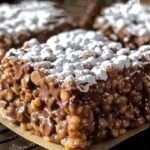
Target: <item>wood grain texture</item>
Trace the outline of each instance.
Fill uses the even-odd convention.
[[[42,148],[24,139],[19,136],[18,136],[12,132],[7,128],[0,124],[0,150],[44,150],[44,148]]]

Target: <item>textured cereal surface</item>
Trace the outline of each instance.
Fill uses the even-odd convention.
[[[56,78],[59,82],[63,82],[74,81],[78,86],[82,85],[89,86],[96,84],[97,80],[107,80],[108,78],[107,69],[110,67],[115,67],[118,69],[122,69],[134,66],[139,65],[144,61],[150,61],[150,45],[145,45],[140,47],[139,49],[131,50],[127,48],[122,48],[121,44],[109,41],[101,34],[93,31],[87,31],[78,29],[68,32],[61,33],[48,39],[47,43],[41,45],[37,40],[33,39],[25,43],[23,48],[19,49],[12,49],[7,53],[5,57],[13,58],[18,59],[25,60],[27,61],[36,68],[40,69],[48,73],[50,77]]]
[[[95,24],[97,27],[101,24],[106,24],[110,25],[116,29],[114,30],[118,30],[118,31],[124,28],[125,29],[131,34],[133,35],[140,36],[150,35],[150,7],[145,7],[141,5],[140,4],[139,0],[131,0],[126,3],[117,3],[103,10],[102,16],[97,17]]]
[[[41,1],[30,0],[32,1],[24,1],[17,4],[6,4],[8,3],[1,4],[0,9],[0,35],[4,35],[9,34],[14,35],[14,36],[20,32],[27,31],[35,32],[38,30],[53,30],[54,27],[65,22],[67,17],[64,11],[63,10],[56,7],[56,3],[48,1],[44,1],[40,2]]]

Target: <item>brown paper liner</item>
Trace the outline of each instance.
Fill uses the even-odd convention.
[[[49,150],[64,150],[64,148],[60,145],[49,142],[40,137],[33,135],[29,132],[28,131],[24,131],[19,127],[11,123],[7,120],[2,118],[1,116],[0,118],[0,123],[7,127],[8,128],[15,133],[19,135],[25,139],[34,143],[40,146]],[[143,131],[150,127],[150,125],[148,124],[138,129],[135,129],[130,131],[126,134],[120,137],[119,138],[104,142],[99,143],[99,144],[92,147],[91,148],[90,150],[107,150],[122,142],[127,139],[141,132],[142,131]]]

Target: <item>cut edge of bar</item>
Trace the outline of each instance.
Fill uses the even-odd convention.
[[[25,139],[38,145],[50,150],[64,150],[62,146],[54,143],[48,142],[45,140],[43,140],[43,138],[30,134],[30,132],[26,131],[24,131],[19,127],[11,123],[7,120],[3,118],[0,116],[0,123],[7,127],[8,128],[12,131]]]
[[[64,150],[64,149],[61,145],[49,142],[45,140],[43,140],[43,138],[33,135],[29,132],[28,131],[24,131],[19,127],[11,123],[7,120],[5,119],[1,116],[0,117],[0,123],[8,128],[15,133],[19,135],[25,139],[38,145],[43,147],[44,148],[51,150]],[[98,149],[109,150],[107,149],[111,148],[127,139],[132,137],[141,132],[149,128],[150,126],[150,124],[147,124],[141,127],[142,128],[134,129],[128,132],[124,135],[116,139],[115,139],[101,143],[97,144],[98,145],[93,146],[92,150],[100,150]]]

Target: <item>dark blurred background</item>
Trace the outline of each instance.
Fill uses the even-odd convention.
[[[127,140],[123,142],[117,146],[111,149],[112,150],[150,150],[150,128],[146,130]]]
[[[98,1],[102,4],[105,4],[103,3],[108,4],[121,1],[124,2],[128,1],[126,0],[96,0]],[[7,2],[12,3],[22,1],[20,0],[0,0],[0,2]],[[67,1],[75,1],[73,0],[53,0],[56,1],[62,2]],[[80,0],[83,1],[87,1],[85,0]],[[29,0],[28,0],[29,2],[31,1]],[[91,1],[92,1],[93,0],[91,0]]]

